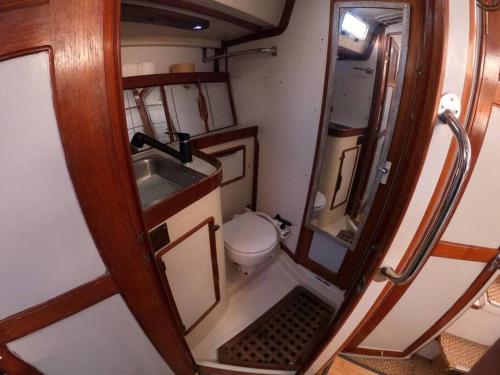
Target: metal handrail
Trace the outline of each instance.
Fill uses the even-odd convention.
[[[458,146],[458,150],[451,177],[448,181],[443,197],[431,221],[429,228],[420,242],[414,257],[403,272],[399,274],[391,267],[383,267],[379,270],[384,277],[396,285],[403,285],[412,281],[421,269],[430,255],[436,243],[442,235],[449,218],[458,202],[459,195],[464,183],[469,170],[471,157],[471,148],[470,141],[465,129],[451,110],[447,109],[439,116],[450,128],[457,141]]]

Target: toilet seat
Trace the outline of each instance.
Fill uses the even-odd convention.
[[[326,205],[326,198],[324,194],[318,190],[316,193],[315,198],[313,209],[315,211],[319,211],[323,209]]]
[[[270,222],[261,217],[256,215],[252,212],[246,212],[240,215],[237,215],[231,220],[223,224],[224,240],[226,247],[232,251],[243,254],[252,255],[256,255],[270,251],[275,247],[278,241],[276,230]]]

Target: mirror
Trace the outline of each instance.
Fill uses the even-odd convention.
[[[376,2],[369,2],[369,6],[360,6],[361,2],[344,2],[335,4],[330,84],[327,99],[328,106],[331,110],[324,122],[317,168],[308,212],[307,223],[314,232],[308,257],[333,272],[337,271],[347,251],[354,248],[372,204],[378,185],[384,183],[385,169],[390,167],[385,162],[397,116],[404,76],[409,30],[409,6],[396,3],[379,7]]]
[[[155,138],[161,142],[166,143],[172,142],[177,140],[173,132],[184,132],[194,136],[232,126],[236,124],[229,88],[228,82],[204,82],[195,83],[160,85],[140,88],[128,89],[124,91],[124,103],[129,141],[136,132],[142,132]]]

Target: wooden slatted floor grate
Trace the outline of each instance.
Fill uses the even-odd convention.
[[[218,359],[220,363],[257,368],[288,370],[296,370],[308,359],[319,340],[323,337],[334,315],[335,310],[328,304],[304,288],[298,286],[249,326],[218,349]]]

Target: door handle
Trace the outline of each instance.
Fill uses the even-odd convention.
[[[412,281],[421,269],[431,254],[432,250],[444,231],[447,222],[457,204],[460,193],[470,168],[471,154],[471,146],[469,138],[464,127],[457,118],[460,112],[460,99],[455,94],[445,94],[441,99],[438,115],[440,120],[447,124],[454,136],[458,145],[458,150],[452,172],[445,188],[445,191],[433,216],[431,222],[419,244],[414,256],[409,263],[404,271],[398,273],[391,267],[381,267],[380,272],[383,277],[381,281],[388,280],[394,284],[399,285],[403,285]]]

